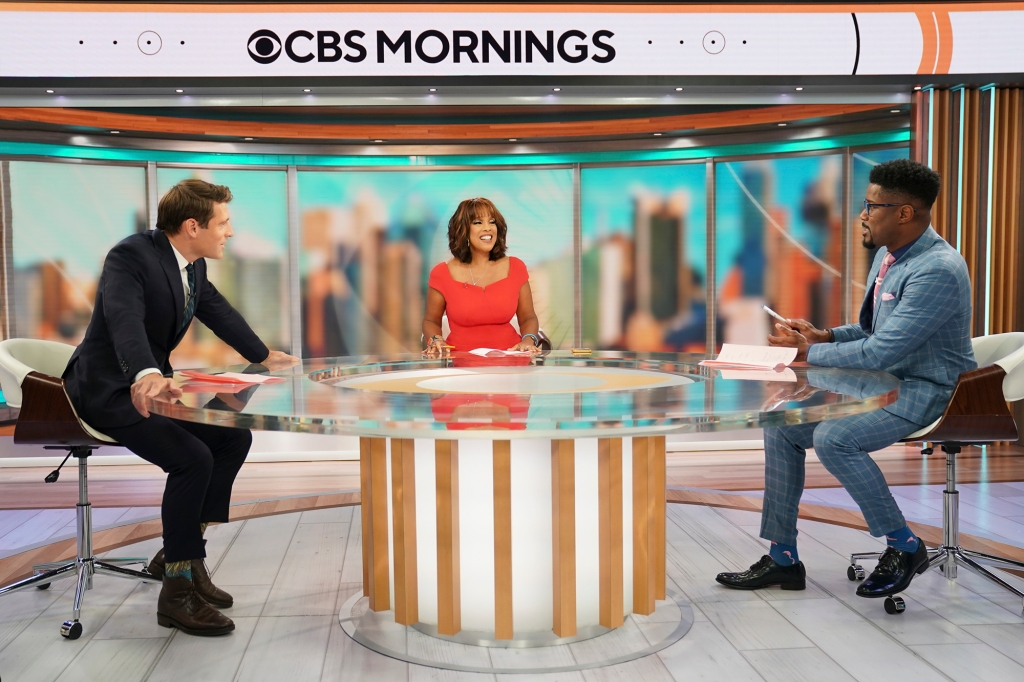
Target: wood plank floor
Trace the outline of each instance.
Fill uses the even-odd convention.
[[[654,655],[616,666],[548,676],[461,674],[407,664],[371,652],[349,639],[338,623],[338,609],[360,586],[344,577],[360,575],[359,509],[331,509],[247,520],[213,527],[208,533],[208,562],[216,582],[235,596],[235,606],[225,612],[237,623],[232,635],[213,639],[191,637],[156,626],[157,586],[98,576],[83,604],[84,636],[73,642],[60,639],[57,626],[71,613],[72,581],[56,582],[48,592],[31,591],[5,597],[0,619],[0,670],[5,681],[34,682],[101,680],[108,682],[151,682],[193,680],[320,682],[350,681],[401,682],[444,680],[455,682],[573,682],[726,680],[736,682],[881,680],[1017,682],[1024,678],[1024,627],[1020,601],[965,571],[952,583],[934,571],[918,577],[905,594],[907,612],[900,616],[886,616],[880,600],[859,599],[845,574],[847,551],[883,547],[881,542],[863,532],[830,524],[800,521],[801,555],[809,571],[806,591],[730,591],[713,582],[717,571],[743,569],[766,549],[757,536],[758,514],[747,511],[670,504],[667,533],[667,585],[690,605],[696,622],[681,641]],[[634,621],[630,636],[653,639],[674,625],[641,618]],[[122,548],[117,555],[151,555],[160,541],[150,541]],[[453,661],[467,656],[466,648],[437,640]],[[329,572],[316,556],[326,550],[332,555]],[[584,662],[577,652],[559,650],[577,662]],[[482,651],[493,658],[509,652]]]
[[[251,463],[244,464],[233,488],[233,502],[299,495],[359,490],[358,461],[332,461],[324,462]],[[667,453],[667,481],[669,486],[728,491],[763,490],[764,454],[762,450]],[[152,465],[94,466],[89,469],[90,501],[95,508],[160,506],[166,474]],[[73,468],[65,468],[59,482],[43,485],[42,480],[51,468],[0,468],[0,509],[48,509],[73,508],[77,501],[77,476]],[[968,447],[957,457],[959,483],[987,483],[1024,481],[1024,447],[1005,445],[984,448]],[[941,451],[929,457],[921,456],[919,447],[896,445],[873,454],[891,486],[939,484],[945,481],[945,461]],[[805,487],[810,489],[839,487],[838,482],[809,452]]]

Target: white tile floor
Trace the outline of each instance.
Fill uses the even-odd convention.
[[[757,514],[692,506],[669,505],[668,564],[670,587],[686,595],[695,612],[695,626],[680,642],[656,655],[614,667],[548,676],[464,674],[409,665],[372,653],[349,640],[336,621],[337,608],[360,586],[359,510],[347,508],[265,518],[213,527],[208,533],[208,560],[217,583],[235,595],[236,606],[226,611],[236,622],[236,632],[224,638],[194,638],[155,625],[157,586],[99,577],[84,603],[82,639],[62,641],[57,626],[69,615],[73,590],[68,580],[44,592],[32,591],[0,598],[0,679],[21,682],[64,680],[144,681],[359,680],[495,680],[593,681],[614,680],[814,680],[976,680],[1024,680],[1024,622],[1019,601],[963,571],[955,584],[933,572],[918,578],[906,595],[909,610],[900,616],[886,616],[880,601],[859,599],[845,575],[846,552],[880,546],[879,541],[859,531],[812,522],[801,523],[800,550],[811,580],[805,592],[737,592],[718,587],[712,579],[717,571],[743,568],[761,555]],[[115,555],[151,554],[160,545],[158,539],[118,550]]]

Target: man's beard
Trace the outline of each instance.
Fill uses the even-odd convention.
[[[867,249],[872,249],[876,248],[875,244],[874,244],[870,228],[862,224],[862,229],[866,230],[866,234],[862,235],[862,246]]]

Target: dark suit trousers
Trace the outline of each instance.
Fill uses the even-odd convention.
[[[228,522],[229,506],[233,482],[247,455],[252,441],[251,433],[247,430],[174,420],[160,415],[151,414],[149,418],[127,427],[103,429],[106,434],[143,459],[158,466],[168,474],[162,504],[162,516],[165,559],[169,562],[206,558],[200,524],[206,522]]]

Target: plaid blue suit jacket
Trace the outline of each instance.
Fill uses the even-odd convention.
[[[813,365],[846,368],[885,370],[901,380],[899,400],[883,409],[922,426],[931,423],[942,414],[960,374],[977,368],[970,337],[971,293],[969,274],[963,257],[930,227],[907,252],[890,267],[882,284],[876,310],[872,305],[874,283],[887,249],[879,249],[870,271],[859,323],[834,328],[835,343],[813,344],[808,351],[808,362]]]

